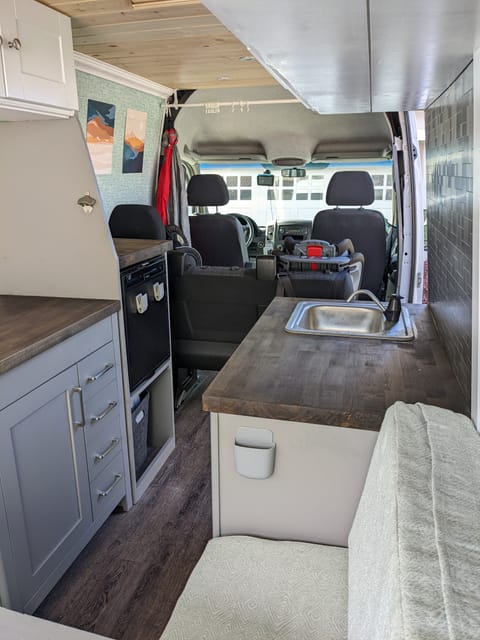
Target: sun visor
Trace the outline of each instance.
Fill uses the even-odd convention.
[[[387,158],[391,157],[391,149],[385,146],[385,140],[377,141],[351,142],[329,142],[325,144],[318,144],[312,155],[312,161],[326,161],[340,159],[360,159],[383,158]]]

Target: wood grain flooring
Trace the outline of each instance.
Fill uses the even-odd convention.
[[[201,394],[213,377],[214,373],[202,373],[203,381],[193,397],[182,406],[176,415],[177,446],[164,467],[138,504],[129,513],[117,512],[111,516],[35,613],[39,617],[119,640],[158,640],[184,587],[189,575],[211,535],[210,433],[209,426],[209,414],[201,411]]]

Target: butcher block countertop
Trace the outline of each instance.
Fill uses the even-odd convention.
[[[289,298],[275,298],[203,395],[203,407],[205,411],[372,430],[379,430],[386,409],[398,399],[410,403],[421,402],[447,408],[467,414],[467,405],[454,376],[438,336],[428,307],[423,305],[407,305],[416,328],[416,338],[409,342],[394,342],[377,340],[300,335],[285,332],[284,327],[299,299]]]
[[[165,253],[173,248],[173,243],[169,240],[155,240],[126,238],[113,238],[114,244],[119,260],[119,268],[123,269]]]
[[[83,330],[118,311],[120,307],[120,301],[24,296],[14,296],[0,295],[0,374],[4,373],[73,335]]]

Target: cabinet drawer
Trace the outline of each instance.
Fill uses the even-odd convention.
[[[89,474],[91,480],[99,474],[110,462],[116,455],[121,447],[121,421],[120,406],[118,400],[118,387],[114,381],[85,403],[85,427],[86,445]]]
[[[116,366],[113,343],[110,342],[105,345],[81,361],[78,366],[80,387],[82,387],[85,401],[95,395],[101,389],[116,379]]]
[[[98,477],[95,481],[91,483],[91,496],[93,515],[94,520],[108,516],[115,507],[125,495],[125,482],[123,460],[121,449],[116,456]]]

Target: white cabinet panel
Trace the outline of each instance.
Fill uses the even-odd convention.
[[[69,18],[33,0],[2,0],[0,8],[0,29],[3,40],[1,48],[3,69],[1,92],[7,98],[74,110],[78,108],[73,55],[73,47]]]
[[[378,434],[374,431],[225,414],[211,414],[212,440],[213,519],[214,535],[253,535],[267,538],[297,540],[345,547],[364,483],[374,445]],[[240,474],[235,466],[234,447],[240,430],[245,427],[271,431],[275,448],[275,463],[273,474],[265,479],[251,479]]]
[[[77,367],[72,367],[41,386],[1,412],[0,449],[0,463],[2,486],[14,560],[16,580],[23,603],[27,603],[60,562],[75,540],[80,538],[92,521],[92,515],[89,498],[89,485],[82,430],[74,427],[73,421],[70,417],[69,404],[66,391],[77,385]]]
[[[119,502],[124,498],[129,477],[125,447],[125,420],[117,332],[109,317],[0,376],[0,386],[8,388],[0,415],[0,595],[2,603],[30,613],[34,610]],[[90,383],[92,396],[83,394],[82,389],[89,374],[103,370],[105,358],[113,367]]]

